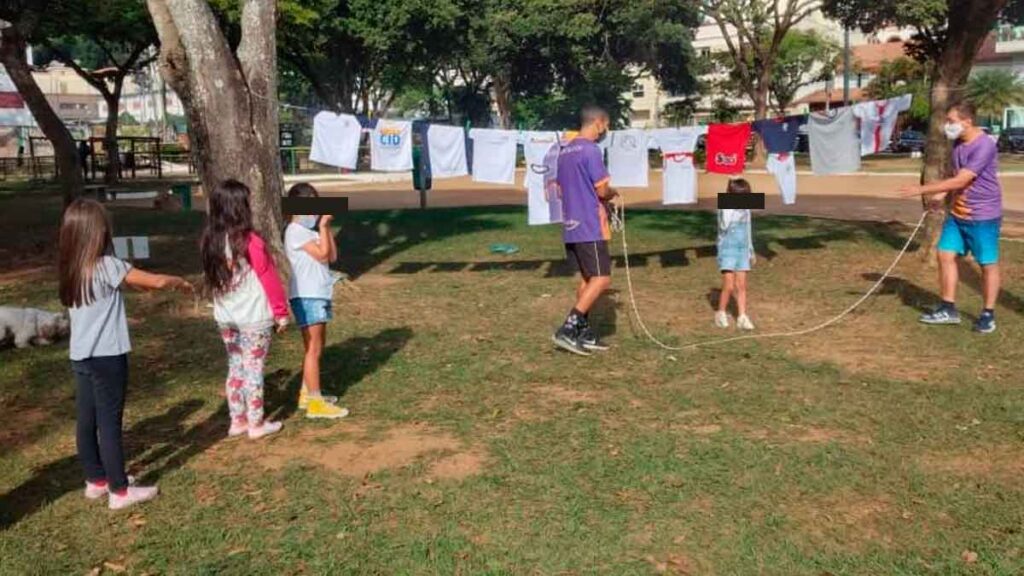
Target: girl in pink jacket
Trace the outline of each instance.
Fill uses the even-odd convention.
[[[226,180],[210,193],[207,222],[201,241],[201,254],[206,284],[213,297],[215,318],[227,350],[229,370],[225,386],[231,421],[228,434],[232,437],[247,433],[250,439],[257,439],[280,431],[282,423],[264,420],[264,366],[273,331],[282,332],[287,325],[288,313],[284,288],[264,241],[253,229],[248,187],[238,181]]]

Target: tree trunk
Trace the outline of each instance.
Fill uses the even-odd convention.
[[[115,81],[114,89],[110,92],[104,91],[103,95],[107,105],[108,111],[106,120],[103,146],[107,159],[107,171],[105,175],[105,183],[114,185],[120,178],[120,166],[119,149],[117,138],[119,119],[119,105],[123,84],[123,76],[119,76]]]
[[[768,117],[769,80],[765,79],[761,83],[756,89],[754,95],[754,112],[755,120],[760,120]],[[757,138],[755,142],[753,164],[756,166],[765,166],[767,157],[766,149],[761,139]]]
[[[494,98],[498,109],[500,127],[504,129],[511,129],[512,125],[511,94],[511,87],[509,81],[503,75],[499,75],[494,78],[493,85]]]
[[[80,163],[74,140],[62,121],[53,110],[33,78],[25,57],[26,51],[26,43],[23,35],[15,24],[0,31],[0,60],[5,68],[43,133],[53,146],[59,181],[65,206],[83,193],[83,168]]]
[[[236,55],[232,53],[206,0],[146,0],[161,40],[161,72],[182,99],[188,116],[195,157],[204,189],[208,192],[224,180],[236,179],[250,187],[254,225],[279,258],[282,253],[280,201],[283,189],[278,144],[277,68],[274,0],[244,0],[241,19],[242,38]]]
[[[977,52],[1006,4],[1006,0],[975,0],[952,5],[948,17],[949,25],[942,53],[936,59],[932,76],[933,80],[930,100],[931,110],[921,178],[922,184],[950,177],[950,144],[945,136],[943,128],[948,107],[956,101],[955,95],[961,93],[965,87]],[[937,197],[923,199],[923,205],[930,212],[926,220],[922,243],[928,247],[922,254],[922,258],[934,266],[936,249],[945,215],[943,194]]]

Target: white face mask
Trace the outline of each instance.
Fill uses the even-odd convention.
[[[963,124],[959,123],[951,123],[947,122],[944,126],[944,130],[946,137],[950,140],[956,140],[960,138],[964,131]]]
[[[312,229],[316,227],[317,219],[318,217],[314,215],[306,215],[302,216],[298,216],[296,221],[299,225],[307,228]]]

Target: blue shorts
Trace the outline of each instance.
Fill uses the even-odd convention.
[[[750,248],[750,241],[745,226],[734,226],[729,228],[725,235],[719,239],[717,250],[717,262],[721,272],[730,272],[747,271],[751,270],[751,262],[752,256]]]
[[[325,324],[333,318],[331,300],[318,298],[291,298],[290,305],[298,326],[303,328],[318,324]]]
[[[972,254],[979,265],[984,266],[996,264],[999,260],[999,244],[1001,225],[1001,218],[975,221],[964,220],[948,215],[945,221],[938,247],[938,251],[955,253],[961,256]]]

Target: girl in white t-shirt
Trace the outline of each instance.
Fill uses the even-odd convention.
[[[300,409],[306,410],[306,417],[332,419],[346,417],[349,411],[336,405],[337,398],[321,394],[320,381],[320,360],[326,341],[326,323],[332,319],[332,298],[334,281],[328,265],[337,259],[337,247],[330,230],[332,216],[293,215],[285,231],[285,252],[292,268],[290,287],[290,306],[302,333],[305,352],[303,363],[303,379],[298,403]],[[319,197],[314,187],[306,183],[300,183],[289,188],[288,197]]]

